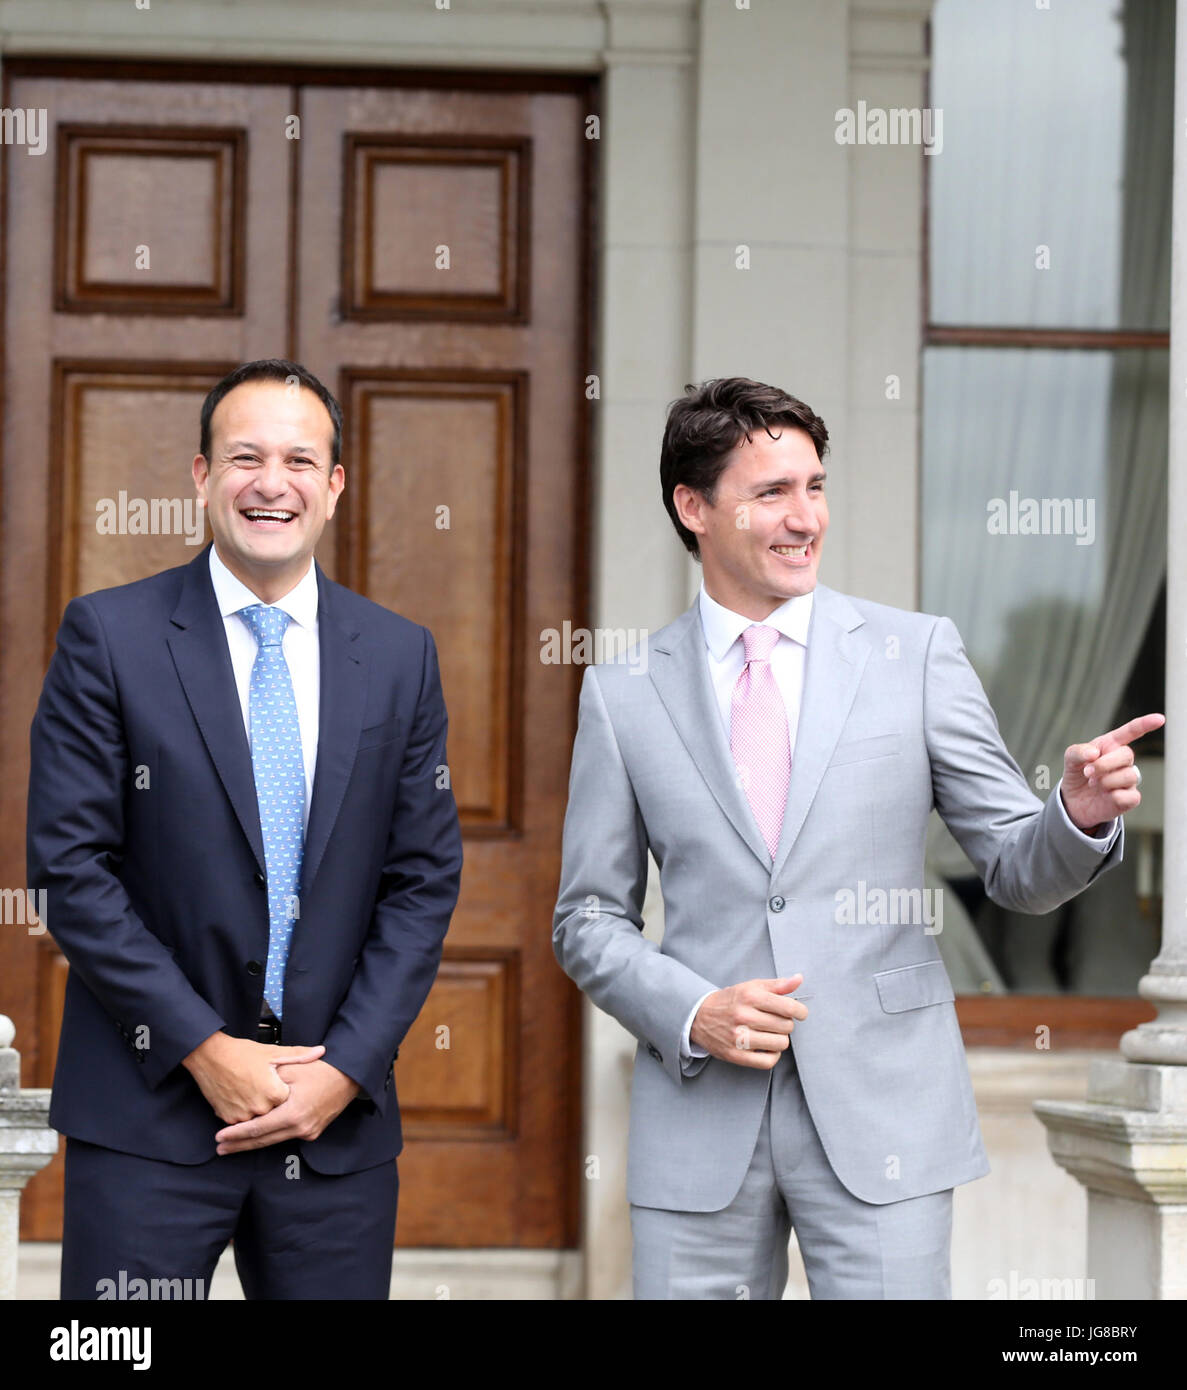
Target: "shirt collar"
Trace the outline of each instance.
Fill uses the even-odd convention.
[[[702,581],[699,596],[699,609],[705,641],[714,659],[720,662],[746,628],[755,624],[753,620],[724,607],[709,596]],[[783,635],[806,647],[814,596],[814,589],[805,594],[791,597],[764,619],[761,625],[774,627]]]
[[[216,599],[221,614],[224,618],[248,606],[261,603],[261,599],[237,578],[219,558],[216,548],[212,543],[209,554],[209,569]],[[296,586],[273,605],[283,610],[300,626],[313,631],[316,625],[318,609],[318,590],[315,566],[311,557],[308,570]]]

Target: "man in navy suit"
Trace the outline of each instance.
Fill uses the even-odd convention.
[[[205,398],[193,477],[215,539],[191,564],[69,602],[32,728],[28,823],[28,884],[47,890],[50,930],[70,964],[49,1122],[66,1137],[62,1298],[93,1299],[134,1279],[208,1281],[229,1239],[247,1298],[387,1298],[390,1280],[401,1131],[392,1064],[432,985],[457,894],[463,857],[446,761],[447,716],[430,631],[329,581],[312,555],[344,484],[339,403],[297,363],[269,360],[244,364]]]

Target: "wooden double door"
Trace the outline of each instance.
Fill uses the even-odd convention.
[[[344,408],[346,491],[317,555],[331,577],[433,629],[451,722],[449,764],[466,840],[462,890],[436,985],[396,1064],[405,1130],[398,1245],[564,1247],[577,1241],[579,1046],[578,998],[555,964],[550,937],[579,670],[540,662],[540,632],[585,618],[590,147],[584,133],[594,94],[585,80],[487,78],[66,64],[6,63],[3,106],[47,113],[48,150],[4,148],[2,508],[0,884],[22,887],[29,727],[62,609],[70,597],[189,561],[205,538],[190,503],[201,399],[232,365],[264,356],[300,360],[336,392]],[[15,1019],[26,1085],[50,1085],[66,965],[49,938],[10,922],[0,927],[0,1010]],[[24,1237],[52,1240],[60,1230],[61,1156],[26,1190]]]

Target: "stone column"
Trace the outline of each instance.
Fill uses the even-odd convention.
[[[1187,864],[1180,850],[1187,841],[1187,787],[1175,774],[1187,771],[1187,558],[1179,541],[1187,532],[1187,333],[1187,145],[1182,127],[1187,111],[1187,22],[1176,25],[1174,165],[1172,219],[1170,394],[1168,486],[1165,838],[1162,947],[1139,986],[1139,993],[1158,1007],[1157,1017],[1122,1036],[1119,1055],[1096,1061],[1090,1073],[1087,1101],[1080,1103],[1037,1102],[1034,1109],[1047,1128],[1051,1153],[1088,1191],[1088,1272],[1097,1298],[1187,1299]]]
[[[50,1092],[46,1089],[20,1089],[20,1054],[11,1046],[15,1030],[10,1019],[0,1014],[0,1300],[15,1299],[19,1234],[19,1209],[21,1193],[26,1183],[52,1159],[58,1148],[58,1134],[47,1126]]]

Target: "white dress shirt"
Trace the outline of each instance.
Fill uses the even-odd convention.
[[[730,739],[733,689],[746,663],[742,633],[754,621],[722,606],[708,595],[702,582],[698,601],[710,676],[724,727],[727,745]],[[801,705],[808,632],[814,591],[787,600],[758,625],[778,628],[780,635],[770,657],[771,670],[788,710],[789,744],[793,761]],[[1054,791],[1065,824],[1084,842],[1105,855],[1111,848],[1120,830],[1119,819],[1113,819],[1111,833],[1099,838],[1087,835],[1072,823],[1060,795],[1061,781]],[[710,1055],[690,1040],[691,1025],[709,991],[699,999],[687,1017],[681,1040],[681,1058],[686,1061]]]
[[[312,557],[307,572],[295,587],[274,605],[291,616],[282,641],[282,651],[290,672],[296,703],[305,775],[304,825],[307,830],[319,736],[320,654],[318,635],[318,587]],[[239,609],[264,602],[224,565],[212,544],[209,554],[211,581],[223,620],[245,728],[250,748],[250,678],[258,647],[253,633],[241,617],[235,616]]]

